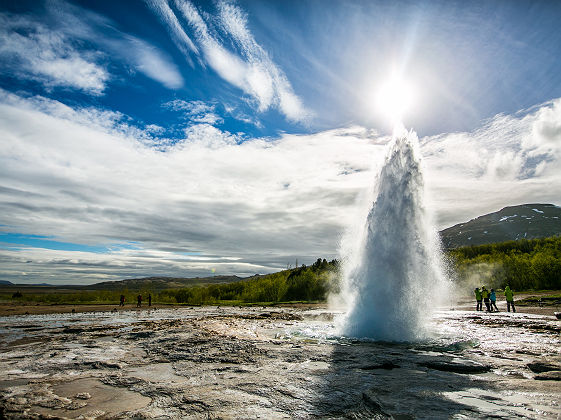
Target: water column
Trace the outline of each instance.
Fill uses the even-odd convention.
[[[377,180],[376,192],[366,219],[360,221],[362,233],[358,237],[353,259],[343,255],[344,267],[343,292],[348,303],[348,310],[340,325],[340,333],[345,336],[369,338],[392,341],[407,341],[421,338],[427,335],[427,322],[433,310],[445,291],[445,277],[438,238],[424,205],[424,185],[417,134],[401,129],[393,136],[385,161]]]

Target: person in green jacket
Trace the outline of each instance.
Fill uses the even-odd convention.
[[[504,294],[506,299],[507,305],[507,311],[510,312],[511,305],[512,307],[513,312],[516,312],[514,301],[513,295],[514,297],[514,292],[512,291],[508,285],[505,287]]]
[[[490,301],[489,296],[490,298],[490,293],[486,288],[485,286],[482,286],[481,292],[486,308],[487,312],[489,312],[491,311],[490,306]]]
[[[482,311],[482,295],[480,290],[478,289],[480,288],[475,288],[474,292],[475,294],[477,304],[476,307],[476,311]]]

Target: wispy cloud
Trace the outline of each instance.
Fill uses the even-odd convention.
[[[181,111],[192,123],[203,123],[213,125],[223,123],[223,118],[216,113],[216,105],[206,103],[202,101],[186,101],[179,99],[175,99],[175,100],[164,103],[163,106],[174,111]]]
[[[76,89],[91,95],[103,95],[112,77],[108,70],[110,62],[124,64],[171,89],[181,88],[184,82],[178,68],[166,54],[147,42],[118,30],[113,22],[95,13],[61,1],[47,3],[47,12],[55,25],[49,26],[36,18],[22,15],[0,14],[0,67],[4,72],[14,75],[20,79],[32,79],[40,82],[48,89],[59,87]]]
[[[144,74],[148,77],[160,83],[169,89],[176,89],[180,88],[184,85],[184,81],[177,67],[164,53],[146,42],[131,36],[124,37],[123,45],[117,46],[115,49],[125,56],[129,61],[133,63],[136,69]],[[129,45],[124,45],[127,41]]]
[[[247,18],[239,7],[229,3],[218,3],[218,19],[202,13],[189,1],[181,0],[174,0],[174,6],[191,29],[206,63],[223,79],[246,93],[255,104],[258,111],[262,112],[275,107],[289,120],[295,122],[306,122],[311,115],[293,89],[286,76],[257,42],[248,28]],[[184,43],[185,32],[178,19],[166,0],[154,0],[148,2],[167,26],[174,41],[180,46]],[[239,54],[228,49],[218,36],[220,30],[239,49]]]
[[[199,53],[198,49],[190,38],[185,32],[176,16],[169,6],[167,0],[146,0],[146,2],[158,15],[166,24],[173,41],[181,52],[183,53],[187,61],[192,64],[192,61],[189,55],[191,53],[198,55]]]
[[[81,51],[65,34],[53,31],[41,23],[30,18],[5,14],[0,14],[0,61],[3,69],[24,78],[27,76],[41,82],[48,88],[57,87],[69,87],[81,90],[89,94],[98,95],[102,94],[110,77],[105,67],[99,63],[100,57],[94,53]]]
[[[305,110],[299,97],[295,95],[290,83],[285,75],[271,59],[267,53],[257,42],[247,26],[247,17],[243,11],[233,3],[221,1],[218,5],[220,21],[223,29],[232,36],[250,67],[248,80],[261,100],[260,105],[265,104],[275,103],[289,120],[301,121],[310,117],[309,111]]]

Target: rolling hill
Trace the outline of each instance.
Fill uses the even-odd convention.
[[[203,285],[231,283],[246,279],[234,275],[230,276],[222,275],[217,276],[188,278],[158,277],[153,277],[121,280],[117,281],[108,281],[80,287],[83,289],[90,290],[120,290],[124,289],[133,290],[159,290],[183,288],[196,285]]]
[[[523,239],[543,238],[561,234],[561,208],[552,204],[524,204],[522,205],[506,207],[496,212],[487,214],[445,229],[440,232],[444,248],[449,249],[472,245],[477,245]]]

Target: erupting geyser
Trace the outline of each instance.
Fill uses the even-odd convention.
[[[340,333],[345,336],[362,337],[392,341],[408,341],[426,337],[426,324],[432,310],[445,291],[445,279],[438,238],[424,206],[424,183],[419,157],[417,134],[401,129],[393,138],[378,180],[374,199],[363,226],[361,235],[356,236],[352,249],[342,258],[345,263],[343,292],[348,304],[348,311],[341,324]]]

